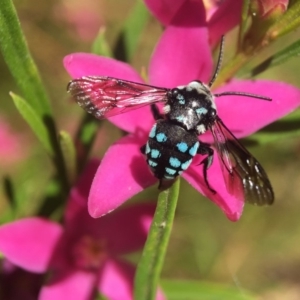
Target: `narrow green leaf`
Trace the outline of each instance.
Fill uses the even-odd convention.
[[[295,56],[300,55],[300,39],[282,50],[271,56],[265,60],[251,71],[251,76],[255,76],[260,73],[261,73],[270,68],[281,64],[285,62],[289,59]]]
[[[109,46],[105,37],[105,28],[103,25],[99,30],[98,34],[96,38],[93,43],[92,48],[92,52],[95,54],[104,56],[108,57],[112,57],[112,52]]]
[[[183,300],[181,299],[190,300],[219,300],[223,299],[238,300],[253,300],[257,297],[252,296],[247,292],[239,288],[241,287],[231,287],[219,284],[212,283],[206,282],[186,281],[172,280],[162,280],[162,286],[168,300]]]
[[[74,144],[71,137],[68,133],[64,131],[60,131],[59,135],[59,139],[65,164],[68,180],[70,185],[71,185],[73,184],[76,177],[76,152]]]
[[[135,286],[134,295],[136,300],[151,300],[155,298],[159,278],[163,264],[168,244],[178,198],[179,192],[180,179],[178,178],[171,188],[164,191],[160,192],[156,209],[149,233],[140,261],[137,268],[135,279]]]
[[[243,0],[243,5],[242,9],[241,20],[239,29],[238,44],[238,48],[241,49],[242,47],[242,43],[244,36],[246,32],[247,24],[249,13],[250,0]]]
[[[10,177],[8,176],[4,176],[3,181],[4,191],[6,195],[10,206],[13,207],[15,206],[16,202],[15,190],[14,189],[13,183]]]
[[[300,26],[300,1],[295,1],[291,7],[271,26],[267,32],[266,36],[270,41],[290,32]]]
[[[53,119],[49,100],[42,82],[38,71],[27,46],[25,38],[22,32],[15,8],[11,0],[1,0],[0,11],[0,46],[4,59],[23,94],[24,98],[14,97],[15,104],[20,112],[37,136],[48,152],[53,158],[54,163],[61,180],[62,188],[65,192],[68,188],[66,174],[64,167],[64,163],[61,150],[57,138],[57,130]]]
[[[119,38],[115,47],[115,54],[114,56],[124,61],[130,61],[134,54],[140,37],[149,18],[149,13],[142,0],[137,0],[136,4],[125,22],[123,31],[120,34]]]
[[[78,128],[78,130],[75,137],[75,143],[80,149],[77,154],[78,155],[77,160],[78,169],[79,173],[84,168],[95,140],[99,126],[101,126],[102,122],[98,120],[89,114],[84,114],[84,117],[81,122]]]
[[[20,25],[15,9],[11,0],[1,0],[0,11],[0,48],[4,58],[13,76],[21,90],[25,99],[29,102],[39,116],[51,116],[51,111],[50,104],[36,66],[30,54],[24,37]]]
[[[52,146],[50,137],[49,136],[49,132],[48,130],[41,119],[41,118],[28,102],[21,97],[11,92],[10,94],[17,109],[21,115],[28,124],[37,137],[48,153],[52,156],[53,154]]]
[[[246,139],[246,142],[249,141],[256,144],[263,144],[276,141],[282,139],[300,136],[300,111],[299,109],[285,117],[280,120],[269,125],[265,127],[261,130],[257,132],[250,137]]]

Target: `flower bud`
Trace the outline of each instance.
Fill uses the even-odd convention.
[[[289,2],[288,0],[255,0],[250,2],[250,10],[252,14],[253,17],[258,17],[258,18],[263,20],[270,19],[275,19],[284,13],[287,9]]]

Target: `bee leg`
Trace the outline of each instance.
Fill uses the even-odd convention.
[[[203,164],[203,175],[205,183],[209,190],[214,194],[216,194],[216,192],[210,185],[208,180],[207,171],[212,164],[213,160],[214,151],[213,150],[209,145],[205,143],[201,143],[197,153],[202,155],[206,155],[208,156],[204,159],[202,161],[200,164]]]
[[[151,111],[153,116],[155,120],[163,119],[164,118],[162,114],[160,114],[159,110],[157,106],[158,105],[152,104],[151,107]]]

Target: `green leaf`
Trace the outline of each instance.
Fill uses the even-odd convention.
[[[293,137],[297,137],[300,136],[300,111],[298,108],[297,110],[278,121],[271,124],[265,127],[259,131],[244,140],[249,146],[254,145],[261,145],[277,141],[281,139],[281,140]]]
[[[52,157],[58,173],[61,179],[62,187],[66,192],[68,188],[66,174],[60,146],[57,139],[57,130],[53,119],[49,101],[38,71],[28,49],[25,38],[22,32],[18,18],[15,9],[11,0],[1,0],[0,11],[0,46],[4,59],[8,66],[12,74],[23,94],[24,100],[18,96],[13,97],[16,105],[19,111],[30,126],[48,152]]]
[[[134,299],[139,300],[141,299],[146,300],[151,300],[155,298],[158,282],[167,248],[172,226],[179,193],[180,180],[178,178],[172,186],[172,187],[164,191],[160,192],[158,199],[157,207],[155,213],[144,249],[136,271],[135,282]]]
[[[251,71],[251,76],[255,76],[260,73],[261,73],[270,68],[281,64],[285,62],[289,59],[295,56],[299,56],[300,54],[300,39],[282,50],[271,56],[265,60]]]
[[[1,0],[0,11],[0,48],[3,55],[4,59],[8,66],[12,75],[16,81],[22,92],[24,97],[36,111],[37,115],[42,116],[51,116],[51,111],[50,104],[36,66],[30,54],[24,37],[20,25],[15,9],[11,0]]]
[[[78,169],[79,173],[85,166],[86,162],[88,158],[94,142],[100,125],[103,123],[89,114],[84,114],[84,117],[81,122],[78,128],[79,128],[76,134],[75,139],[75,144],[79,146],[80,150],[77,154],[78,155],[77,159]]]
[[[300,26],[300,1],[295,1],[291,7],[289,7],[285,14],[284,14],[271,26],[267,32],[266,37],[267,35],[267,40],[271,41],[281,36],[290,32]]]
[[[261,130],[250,137],[246,139],[257,144],[263,144],[275,141],[281,139],[300,136],[300,111],[299,109],[285,117],[280,120],[269,125],[265,127]]]
[[[112,57],[112,52],[109,46],[105,37],[105,28],[104,26],[100,27],[100,28],[97,36],[93,43],[92,47],[92,51],[94,54],[101,55],[107,57]]]
[[[161,283],[168,300],[206,300],[222,300],[226,299],[235,300],[252,300],[257,299],[243,290],[238,287],[229,287],[224,285],[211,283],[207,282],[185,281],[173,280],[163,280]]]
[[[59,139],[64,160],[68,179],[69,180],[69,184],[72,185],[73,184],[76,177],[76,151],[71,137],[68,133],[64,131],[60,131],[59,135]]]
[[[15,192],[12,180],[11,179],[9,176],[4,176],[3,181],[4,191],[7,197],[9,203],[11,207],[14,207],[16,202],[15,196]]]
[[[127,19],[124,25],[124,28],[120,35],[115,48],[115,57],[124,61],[130,61],[134,54],[140,37],[149,18],[149,13],[142,0],[138,0],[136,4]]]
[[[48,153],[52,156],[53,156],[53,152],[52,147],[51,140],[49,136],[49,132],[48,130],[41,119],[41,118],[37,113],[31,106],[30,104],[21,97],[11,92],[10,94],[17,109],[21,115],[28,124],[37,137]]]
[[[247,24],[249,13],[250,0],[243,0],[243,4],[241,18],[240,27],[239,29],[238,44],[240,50],[242,46],[242,43],[244,36],[246,32]]]

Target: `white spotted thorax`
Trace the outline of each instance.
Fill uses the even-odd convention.
[[[179,86],[171,90],[168,94],[168,99],[164,107],[164,112],[169,120],[174,121],[183,126],[187,130],[192,130],[196,129],[198,134],[203,134],[207,130],[209,125],[214,123],[217,113],[213,95],[207,85],[199,81],[193,81],[185,86]]]

